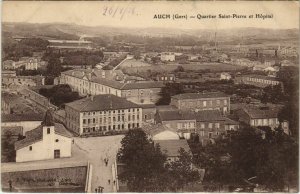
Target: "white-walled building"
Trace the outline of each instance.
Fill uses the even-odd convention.
[[[220,80],[230,80],[232,77],[229,73],[225,72],[222,72],[220,75]]]
[[[179,134],[178,134],[176,129],[173,129],[166,126],[162,124],[155,124],[157,125],[152,125],[144,126],[143,129],[148,136],[148,138],[154,141],[157,140],[179,140],[180,138]]]
[[[250,126],[257,127],[269,127],[273,130],[278,127],[279,127],[280,124],[279,119],[279,113],[282,107],[280,106],[261,106],[245,105],[237,111],[237,115],[239,119],[240,122],[243,122],[249,124]],[[289,122],[287,121],[283,121],[282,123],[281,121],[281,126],[285,133],[289,135],[290,133],[289,126]]]
[[[22,162],[42,160],[53,159],[67,157],[71,157],[72,134],[66,130],[62,124],[56,123],[53,122],[53,118],[50,112],[48,110],[44,120],[40,126],[32,130],[25,133],[25,138],[15,143],[16,157],[16,162]]]
[[[69,129],[80,135],[99,134],[105,134],[114,131],[123,131],[128,130],[134,128],[138,128],[142,126],[142,108],[138,105],[127,100],[123,98],[112,95],[97,95],[78,100],[73,102],[68,103],[65,105],[66,117],[66,121],[65,123],[68,128]]]
[[[61,73],[60,84],[68,84],[72,89],[76,91],[83,96],[88,95],[111,94],[116,96],[125,98],[130,101],[139,104],[154,104],[158,101],[162,87],[164,87],[164,83],[157,81],[146,81],[129,83],[125,82],[123,75],[117,70],[113,71],[109,70],[93,70],[80,69],[76,70],[71,70]]]
[[[160,57],[161,61],[171,61],[169,62],[174,61],[175,61],[175,53],[165,52],[163,54],[162,52]]]

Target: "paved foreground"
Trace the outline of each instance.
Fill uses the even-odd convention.
[[[74,144],[72,144],[72,157],[68,158],[63,158],[48,160],[37,161],[16,163],[1,163],[1,172],[12,172],[28,170],[37,170],[53,168],[59,168],[79,166],[85,166],[89,161],[92,166],[92,174],[91,191],[95,193],[95,188],[98,188],[100,186],[104,187],[103,192],[117,192],[114,188],[114,182],[112,172],[112,165],[115,161],[118,150],[121,146],[120,142],[125,135],[119,135],[115,136],[110,136],[94,137],[84,138],[74,137]],[[109,160],[107,166],[104,161],[105,157]]]
[[[100,186],[104,187],[103,192],[115,192],[114,187],[114,182],[112,174],[112,165],[115,161],[118,150],[121,146],[121,141],[124,135],[118,135],[116,136],[108,136],[98,137],[80,138],[78,137],[74,138],[75,142],[75,145],[85,153],[85,159],[89,160],[93,167],[92,172],[92,192],[96,192],[94,190]],[[106,157],[108,160],[108,164],[106,167],[104,160]],[[110,179],[110,184],[109,182]]]

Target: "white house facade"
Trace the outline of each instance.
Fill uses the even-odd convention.
[[[16,162],[22,162],[42,160],[53,159],[67,157],[71,157],[71,153],[72,135],[71,133],[67,131],[63,125],[58,123],[54,123],[50,125],[43,122],[40,126],[30,131],[26,132],[25,138],[15,143],[16,157]]]

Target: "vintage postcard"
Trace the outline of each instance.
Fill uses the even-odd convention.
[[[299,1],[111,1],[2,1],[1,40],[1,192],[55,193],[170,192],[298,192],[299,132]]]

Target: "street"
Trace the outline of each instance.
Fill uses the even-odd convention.
[[[80,149],[86,154],[85,159],[89,160],[93,167],[92,178],[92,192],[95,192],[95,189],[99,187],[99,186],[104,187],[103,192],[114,192],[113,185],[114,187],[114,181],[112,177],[112,165],[115,161],[117,152],[121,145],[120,143],[124,135],[118,135],[116,136],[93,137],[85,138],[80,138],[78,137],[74,138],[76,146]],[[108,158],[107,167],[106,165],[104,159]],[[109,182],[110,179],[110,184]]]

